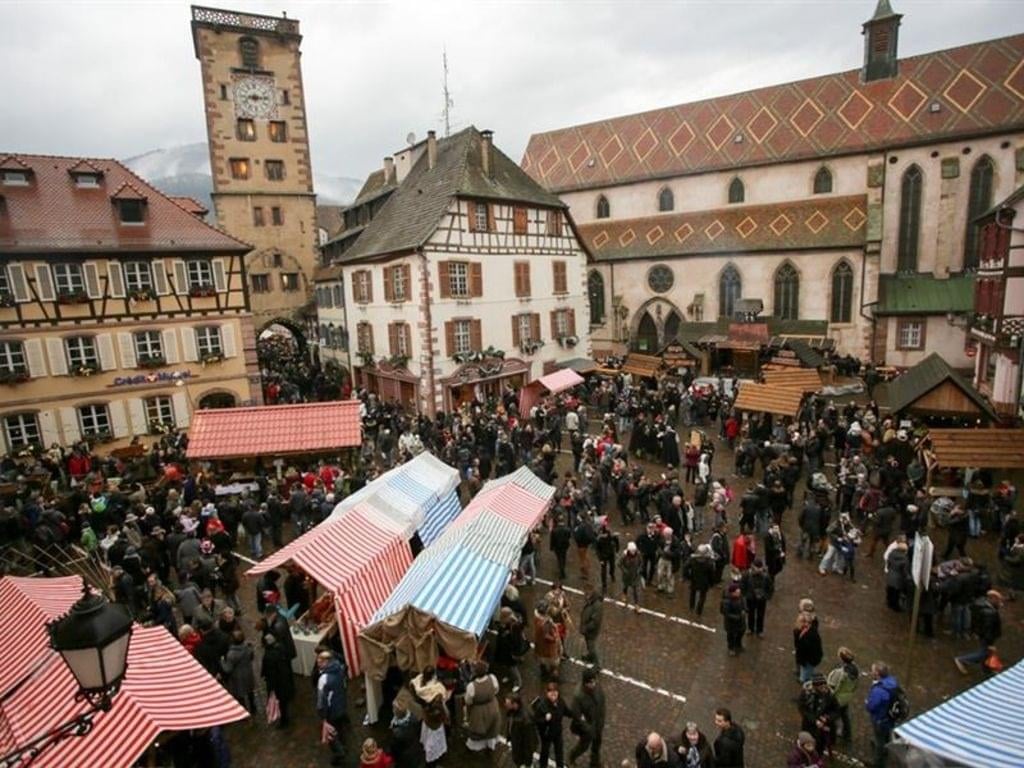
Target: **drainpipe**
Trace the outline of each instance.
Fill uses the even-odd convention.
[[[870,321],[871,325],[871,330],[869,346],[869,362],[874,363],[874,357],[875,341],[877,321],[873,311],[870,316],[863,311],[867,307],[872,307],[878,304],[878,300],[868,303],[864,303],[865,293],[866,271],[866,249],[862,249],[862,264],[860,286],[859,314],[862,318]]]
[[[416,250],[420,258],[421,278],[424,282],[424,291],[421,299],[423,307],[423,315],[426,326],[426,333],[425,340],[428,364],[426,376],[430,393],[427,410],[429,416],[432,420],[436,414],[436,393],[435,386],[433,332],[431,305],[430,277],[428,261],[424,249],[420,248]]]

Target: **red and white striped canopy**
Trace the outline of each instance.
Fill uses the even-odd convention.
[[[372,511],[357,506],[339,517],[323,522],[262,561],[246,573],[251,576],[258,575],[291,562],[299,566],[328,591],[334,594],[336,612],[349,674],[354,677],[362,671],[357,639],[358,633],[369,621],[400,581],[412,562],[412,553],[406,540],[397,529],[379,524],[372,516]]]
[[[524,528],[530,529],[537,525],[550,505],[552,499],[540,497],[512,483],[507,483],[486,488],[476,495],[463,512],[452,524],[453,528],[464,525],[485,510],[489,510],[501,517],[511,521]]]
[[[85,736],[69,738],[43,751],[32,765],[71,768],[79,766],[128,767],[136,761],[161,733],[209,727],[241,720],[249,715],[164,628],[135,626],[129,648],[126,676],[109,712],[96,714],[92,731]],[[85,711],[85,704],[73,701],[78,685],[58,654],[49,648],[44,623],[63,615],[81,594],[81,581],[74,577],[46,579],[5,577],[0,582],[0,644],[5,662],[0,667],[0,695],[10,694],[0,707],[0,753],[6,752]],[[12,695],[10,691],[24,681]]]

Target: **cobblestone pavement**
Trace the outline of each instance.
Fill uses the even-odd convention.
[[[818,610],[826,657],[820,669],[827,673],[841,644],[852,648],[863,671],[876,659],[886,660],[904,685],[908,675],[909,616],[886,609],[881,558],[858,555],[856,583],[838,575],[818,576],[816,563],[795,559],[796,512],[787,512],[782,525],[791,551],[789,563],[777,579],[775,595],[768,606],[764,639],[746,635],[743,654],[729,658],[718,609],[721,588],[710,591],[702,618],[688,612],[686,587],[678,587],[674,595],[660,595],[651,586],[640,596],[646,611],[638,614],[612,602],[606,603],[599,652],[605,672],[600,679],[609,702],[602,763],[619,767],[650,729],[678,739],[686,722],[691,719],[714,740],[713,713],[717,706],[728,706],[747,733],[747,766],[757,768],[782,765],[801,724],[795,702],[800,688],[794,674],[791,631],[801,597],[812,597]],[[298,679],[295,724],[287,731],[267,727],[262,717],[228,728],[235,766],[321,766],[329,763],[327,749],[318,743],[319,731],[309,679]],[[955,641],[937,620],[935,638],[917,637],[909,696],[914,712],[920,712],[980,681],[980,672],[962,677],[952,662],[953,655],[969,649],[974,641]],[[832,765],[857,764],[870,756],[870,727],[861,704],[870,682],[863,678],[852,707],[854,742]],[[347,765],[358,765],[358,743],[371,734],[386,745],[387,727],[366,728],[359,725],[365,710],[354,702],[362,699],[361,680],[353,681],[348,692],[354,727],[346,739],[350,747]],[[1004,634],[999,653],[1009,665],[1024,655],[1020,630],[1024,613],[1018,600],[1003,608]],[[449,739],[449,755],[441,763],[450,768],[502,765],[494,756],[469,753],[457,731]],[[989,536],[969,543],[969,555],[995,565],[994,538]],[[523,666],[525,701],[539,692],[537,666],[531,656]],[[724,448],[717,455],[714,476],[725,475],[739,496],[741,479],[730,477],[732,457]],[[574,548],[570,552],[566,587],[577,590],[589,586],[580,578]],[[581,664],[563,663],[564,689],[570,694],[579,683]],[[540,576],[548,581],[556,575],[556,564],[545,542],[539,565]],[[542,584],[521,589],[528,608],[547,589]],[[624,543],[638,531],[615,524],[617,515],[608,505],[614,527]],[[244,605],[254,605],[252,580],[246,580]],[[581,639],[568,641],[571,655],[583,653]],[[577,618],[583,598],[577,591],[570,602]],[[935,532],[936,549],[945,545],[945,533]],[[736,512],[730,508],[731,535],[735,535]],[[561,456],[559,467],[567,470],[570,456]],[[576,741],[566,730],[566,750]]]

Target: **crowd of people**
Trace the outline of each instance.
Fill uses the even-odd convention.
[[[429,419],[361,391],[364,443],[357,462],[263,463],[244,487],[225,486],[210,467],[185,461],[186,434],[167,434],[138,459],[99,457],[88,444],[2,458],[0,473],[8,490],[0,520],[1,543],[47,572],[70,547],[108,568],[111,594],[143,622],[164,626],[254,715],[259,712],[258,681],[272,698],[276,727],[289,728],[297,693],[290,666],[296,652],[288,624],[315,607],[311,582],[299,569],[264,574],[256,588],[256,606],[241,605],[238,551],[245,547],[255,560],[326,518],[337,502],[392,466],[426,450],[459,470],[467,500],[487,481],[524,465],[558,490],[544,525],[530,535],[493,625],[488,657],[470,665],[446,659],[393,686],[386,702],[392,732],[385,748],[368,739],[360,758],[365,766],[439,764],[453,728],[464,728],[468,750],[508,749],[516,765],[532,765],[534,751],[564,764],[563,723],[577,739],[568,757],[600,765],[605,716],[599,644],[606,598],[618,598],[638,613],[653,596],[681,593],[691,616],[702,617],[714,589],[729,656],[765,635],[765,617],[789,558],[812,560],[820,577],[856,579],[858,557],[880,558],[885,570],[885,604],[894,612],[919,604],[920,632],[933,635],[937,618],[958,638],[976,637],[977,649],[956,657],[956,667],[999,671],[1001,584],[1018,589],[1024,551],[1013,486],[982,469],[964,478],[964,498],[932,500],[923,485],[932,463],[924,430],[882,416],[874,403],[840,405],[812,396],[794,420],[734,411],[735,381],[700,384],[687,377],[650,383],[598,376],[521,414],[512,388]],[[818,766],[853,736],[851,709],[862,708],[870,722],[877,766],[884,766],[892,729],[906,715],[906,697],[884,661],[873,661],[864,675],[849,647],[838,647],[828,667],[813,600],[798,604],[792,640],[801,724],[786,765]],[[713,713],[718,733],[713,740],[691,721],[677,737],[650,733],[635,747],[635,766],[742,767],[745,732],[724,706]],[[347,677],[338,637],[318,650],[314,696],[325,740],[340,765],[348,720]],[[571,551],[586,595],[577,616],[559,580],[543,596],[535,592],[539,558],[550,550],[560,580],[567,580]],[[928,587],[917,596],[910,570],[917,534],[930,529],[945,539]],[[577,633],[585,645],[583,681],[563,696],[570,638]],[[984,530],[999,534],[998,563],[967,554]],[[525,702],[521,668],[532,653],[539,668],[542,692]],[[784,533],[786,515],[796,516],[800,540],[792,549]]]

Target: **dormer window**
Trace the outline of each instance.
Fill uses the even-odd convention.
[[[4,170],[0,172],[0,177],[4,186],[28,186],[29,182],[29,172],[20,170]]]
[[[94,173],[76,173],[72,175],[76,188],[98,188],[100,185],[100,174]]]
[[[121,199],[116,201],[121,224],[132,225],[144,224],[145,219],[145,201],[138,199]]]

